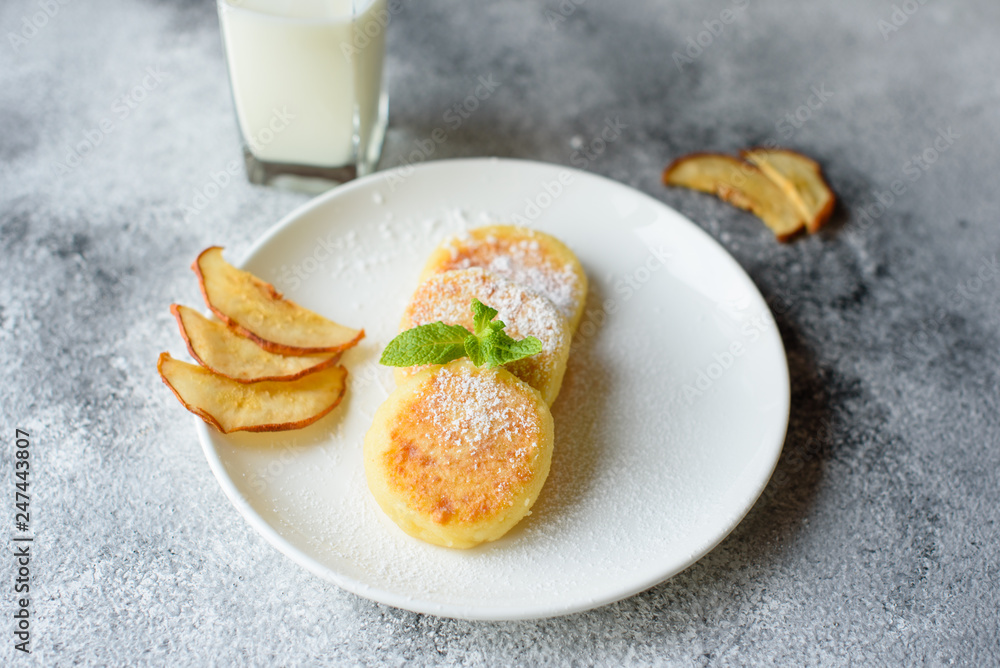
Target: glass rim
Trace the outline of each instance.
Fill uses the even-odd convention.
[[[215,0],[219,12],[226,11],[242,13],[277,21],[301,24],[330,25],[353,21],[359,17],[379,0],[352,0],[352,10],[350,16],[332,17],[328,16],[320,17],[299,17],[276,14],[244,6],[246,0]],[[317,3],[323,0],[312,0]]]

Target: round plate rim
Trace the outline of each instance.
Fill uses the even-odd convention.
[[[772,335],[780,350],[783,370],[781,374],[784,414],[770,465],[741,509],[715,539],[692,554],[686,561],[624,589],[618,589],[604,596],[575,602],[525,608],[449,605],[420,601],[360,582],[319,563],[279,534],[243,497],[226,471],[212,441],[210,428],[199,418],[193,417],[201,446],[211,470],[227,497],[249,524],[277,550],[311,573],[349,592],[373,601],[409,611],[442,617],[479,621],[508,621],[540,619],[583,612],[626,599],[665,581],[693,565],[717,547],[742,521],[764,491],[778,463],[787,433],[791,404],[790,379],[785,348],[780,336],[775,331]],[[666,204],[637,189],[600,175],[559,164],[512,158],[481,157],[439,160],[377,172],[336,187],[298,206],[263,233],[249,248],[237,266],[243,267],[267,247],[272,240],[307,214],[331,201],[357,189],[363,189],[394,176],[410,176],[413,170],[424,171],[462,166],[467,169],[501,165],[552,169],[555,176],[563,170],[579,178],[595,179],[612,188],[620,188],[667,210],[686,224],[732,263],[759,298],[764,299],[756,285],[743,268],[724,247],[690,219]]]

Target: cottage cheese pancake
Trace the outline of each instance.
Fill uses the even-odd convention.
[[[406,533],[431,543],[448,547],[467,548],[500,538],[529,512],[548,476],[553,446],[553,420],[547,406],[538,392],[502,368],[484,369],[462,360],[424,370],[396,389],[378,410],[364,443],[365,470],[369,487],[380,508]]]
[[[542,353],[510,363],[505,367],[513,374],[539,391],[550,406],[558,395],[566,368],[571,340],[569,326],[549,300],[519,285],[499,278],[481,268],[471,268],[432,275],[418,287],[405,311],[401,325],[401,331],[422,325],[440,321],[450,325],[461,325],[472,331],[474,324],[470,306],[472,299],[476,298],[499,312],[497,318],[506,324],[506,332],[516,340],[534,335],[543,345]],[[394,371],[398,384],[424,367],[402,368]]]
[[[574,332],[582,316],[587,292],[587,278],[575,254],[563,243],[550,235],[526,228],[509,225],[494,225],[473,229],[462,235],[447,240],[433,252],[423,271],[422,280],[440,272],[473,267],[483,268],[498,276],[519,284],[549,299],[568,322],[570,335]]]

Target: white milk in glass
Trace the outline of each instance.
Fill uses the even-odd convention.
[[[262,162],[328,168],[357,165],[359,173],[370,171],[381,147],[387,105],[383,97],[383,65],[387,17],[386,0],[219,0],[219,11],[236,111],[244,138],[253,157]]]

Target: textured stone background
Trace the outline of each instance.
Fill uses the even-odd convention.
[[[36,532],[34,653],[19,664],[357,664],[692,665],[899,663],[984,666],[1000,664],[1000,489],[1000,275],[988,272],[1000,249],[997,204],[1000,4],[992,0],[915,3],[900,30],[882,34],[894,10],[889,0],[750,1],[691,64],[677,68],[671,54],[736,2],[584,1],[559,22],[546,15],[556,1],[409,2],[390,27],[391,129],[382,166],[396,165],[484,75],[493,74],[501,86],[433,158],[492,154],[574,164],[630,184],[679,209],[724,243],[768,296],[783,299],[779,322],[789,355],[794,391],[791,429],[775,479],[741,526],[710,555],[674,579],[631,599],[585,614],[536,622],[490,624],[445,620],[391,609],[347,594],[297,568],[258,537],[225,499],[203,458],[191,422],[154,375],[155,354],[177,345],[167,303],[198,300],[187,264],[200,248],[222,241],[237,254],[305,197],[249,186],[238,178],[189,221],[181,214],[198,189],[237,155],[237,140],[213,3],[207,0],[72,1],[16,50],[9,37],[39,8],[38,0],[5,0],[0,6],[0,353],[4,480],[11,480],[13,427],[27,427],[35,436],[33,522]],[[672,157],[693,150],[732,150],[775,137],[822,160],[843,204],[828,232],[779,246],[755,220],[705,196],[660,187],[659,171]],[[958,139],[912,182],[906,178],[906,163],[950,127]],[[125,119],[114,113],[116,100],[142,81],[151,66],[163,79]],[[591,160],[573,152],[597,136],[609,117],[628,125],[620,139]],[[56,167],[106,117],[113,130],[67,174]],[[814,85],[832,94],[798,129],[780,121],[807,102]],[[876,220],[860,214],[899,178],[907,188]],[[10,558],[0,568],[3,615],[12,608]],[[7,621],[0,640],[5,664],[14,653]],[[13,492],[3,491],[5,527]]]

